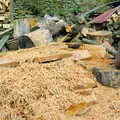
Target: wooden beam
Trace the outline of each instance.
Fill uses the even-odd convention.
[[[65,54],[60,54],[52,56],[42,57],[38,57],[33,59],[32,62],[37,63],[47,63],[52,62],[66,58],[73,56],[72,55],[72,53],[63,53]]]

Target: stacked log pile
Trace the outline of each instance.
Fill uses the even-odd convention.
[[[0,0],[0,31],[2,31],[6,29],[10,28],[10,0]]]

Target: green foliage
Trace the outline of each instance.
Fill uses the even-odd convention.
[[[104,2],[104,3],[107,3],[107,2],[114,2],[115,0],[97,0],[98,2]],[[117,0],[116,0],[117,1]]]
[[[70,17],[73,11],[74,12],[81,13],[82,11],[82,13],[94,8],[98,4],[109,2],[116,1],[118,0],[13,0],[14,2],[14,15],[16,19],[16,17],[18,18],[22,16],[22,18],[24,17],[28,17],[30,15],[38,15],[39,13],[39,16],[44,16],[45,14],[49,14],[61,16],[68,16]]]
[[[27,16],[25,15],[29,13],[26,13],[26,11],[30,13],[35,15],[40,14],[42,17],[43,15],[48,13],[49,14],[55,15],[66,16],[70,16],[72,12],[76,11],[76,12],[80,13],[92,8],[96,5],[96,0],[91,0],[93,1],[89,0],[14,0],[14,8],[16,8],[15,13],[17,13],[19,15]],[[19,12],[20,10],[24,10],[24,12],[20,14]]]

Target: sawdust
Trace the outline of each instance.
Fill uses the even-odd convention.
[[[7,54],[4,54],[1,60],[4,59],[10,59],[18,61],[22,61],[20,65],[16,67],[1,67],[0,72],[0,106],[0,116],[3,120],[7,119],[9,120],[14,118],[15,119],[23,120],[26,119],[30,120],[31,119],[36,120],[37,118],[41,118],[45,119],[47,112],[49,113],[49,111],[54,112],[64,112],[67,108],[73,104],[76,104],[82,101],[86,101],[86,102],[92,99],[92,90],[91,90],[91,94],[87,96],[87,97],[81,94],[78,90],[91,88],[90,89],[92,89],[95,85],[96,87],[95,79],[92,74],[76,64],[69,58],[54,62],[50,63],[40,64],[36,62],[37,63],[32,63],[26,62],[27,59],[31,60],[33,58],[37,56],[38,57],[56,54],[58,54],[59,47],[61,48],[61,47],[56,45],[55,47],[48,46],[47,51],[44,47],[18,51],[16,52],[11,52]],[[58,50],[53,49],[55,50],[52,49],[58,46]],[[46,119],[50,119],[52,118],[48,118]],[[66,52],[61,52],[64,53]]]
[[[113,113],[114,106],[112,101],[119,101],[120,97],[120,89],[119,91],[109,88],[103,87],[99,85],[96,89],[96,80],[94,76],[82,66],[80,64],[76,63],[70,58],[66,58],[59,61],[48,63],[40,64],[38,63],[26,62],[26,60],[30,60],[36,57],[43,57],[58,54],[72,52],[74,51],[69,49],[67,50],[62,50],[63,48],[67,48],[65,44],[59,45],[61,44],[51,44],[53,45],[43,46],[26,50],[22,50],[14,52],[10,52],[7,54],[1,54],[0,59],[8,59],[12,60],[21,61],[20,65],[16,67],[1,67],[0,70],[0,120],[65,120],[69,119],[74,120],[80,119],[78,120],[109,120],[115,117],[117,110],[117,119],[112,119],[113,120],[119,120],[118,112],[119,106],[118,106]],[[95,100],[95,96],[96,96],[98,104],[92,106],[90,111],[85,114],[78,117],[66,117],[64,114],[67,108],[68,108],[72,105],[75,105],[84,102],[88,103]],[[106,118],[110,115],[110,119],[103,119],[105,115]]]

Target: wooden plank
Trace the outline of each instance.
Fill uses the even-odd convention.
[[[72,55],[72,53],[63,53],[65,54],[60,54],[52,56],[42,57],[33,58],[32,62],[37,63],[47,63],[52,62],[66,58],[73,56]]]
[[[6,60],[3,59],[0,59],[0,67],[16,67],[21,63],[18,61],[8,60],[4,59]]]
[[[2,48],[5,44],[6,43],[10,36],[10,34],[6,35],[4,35],[0,41],[0,51]]]

